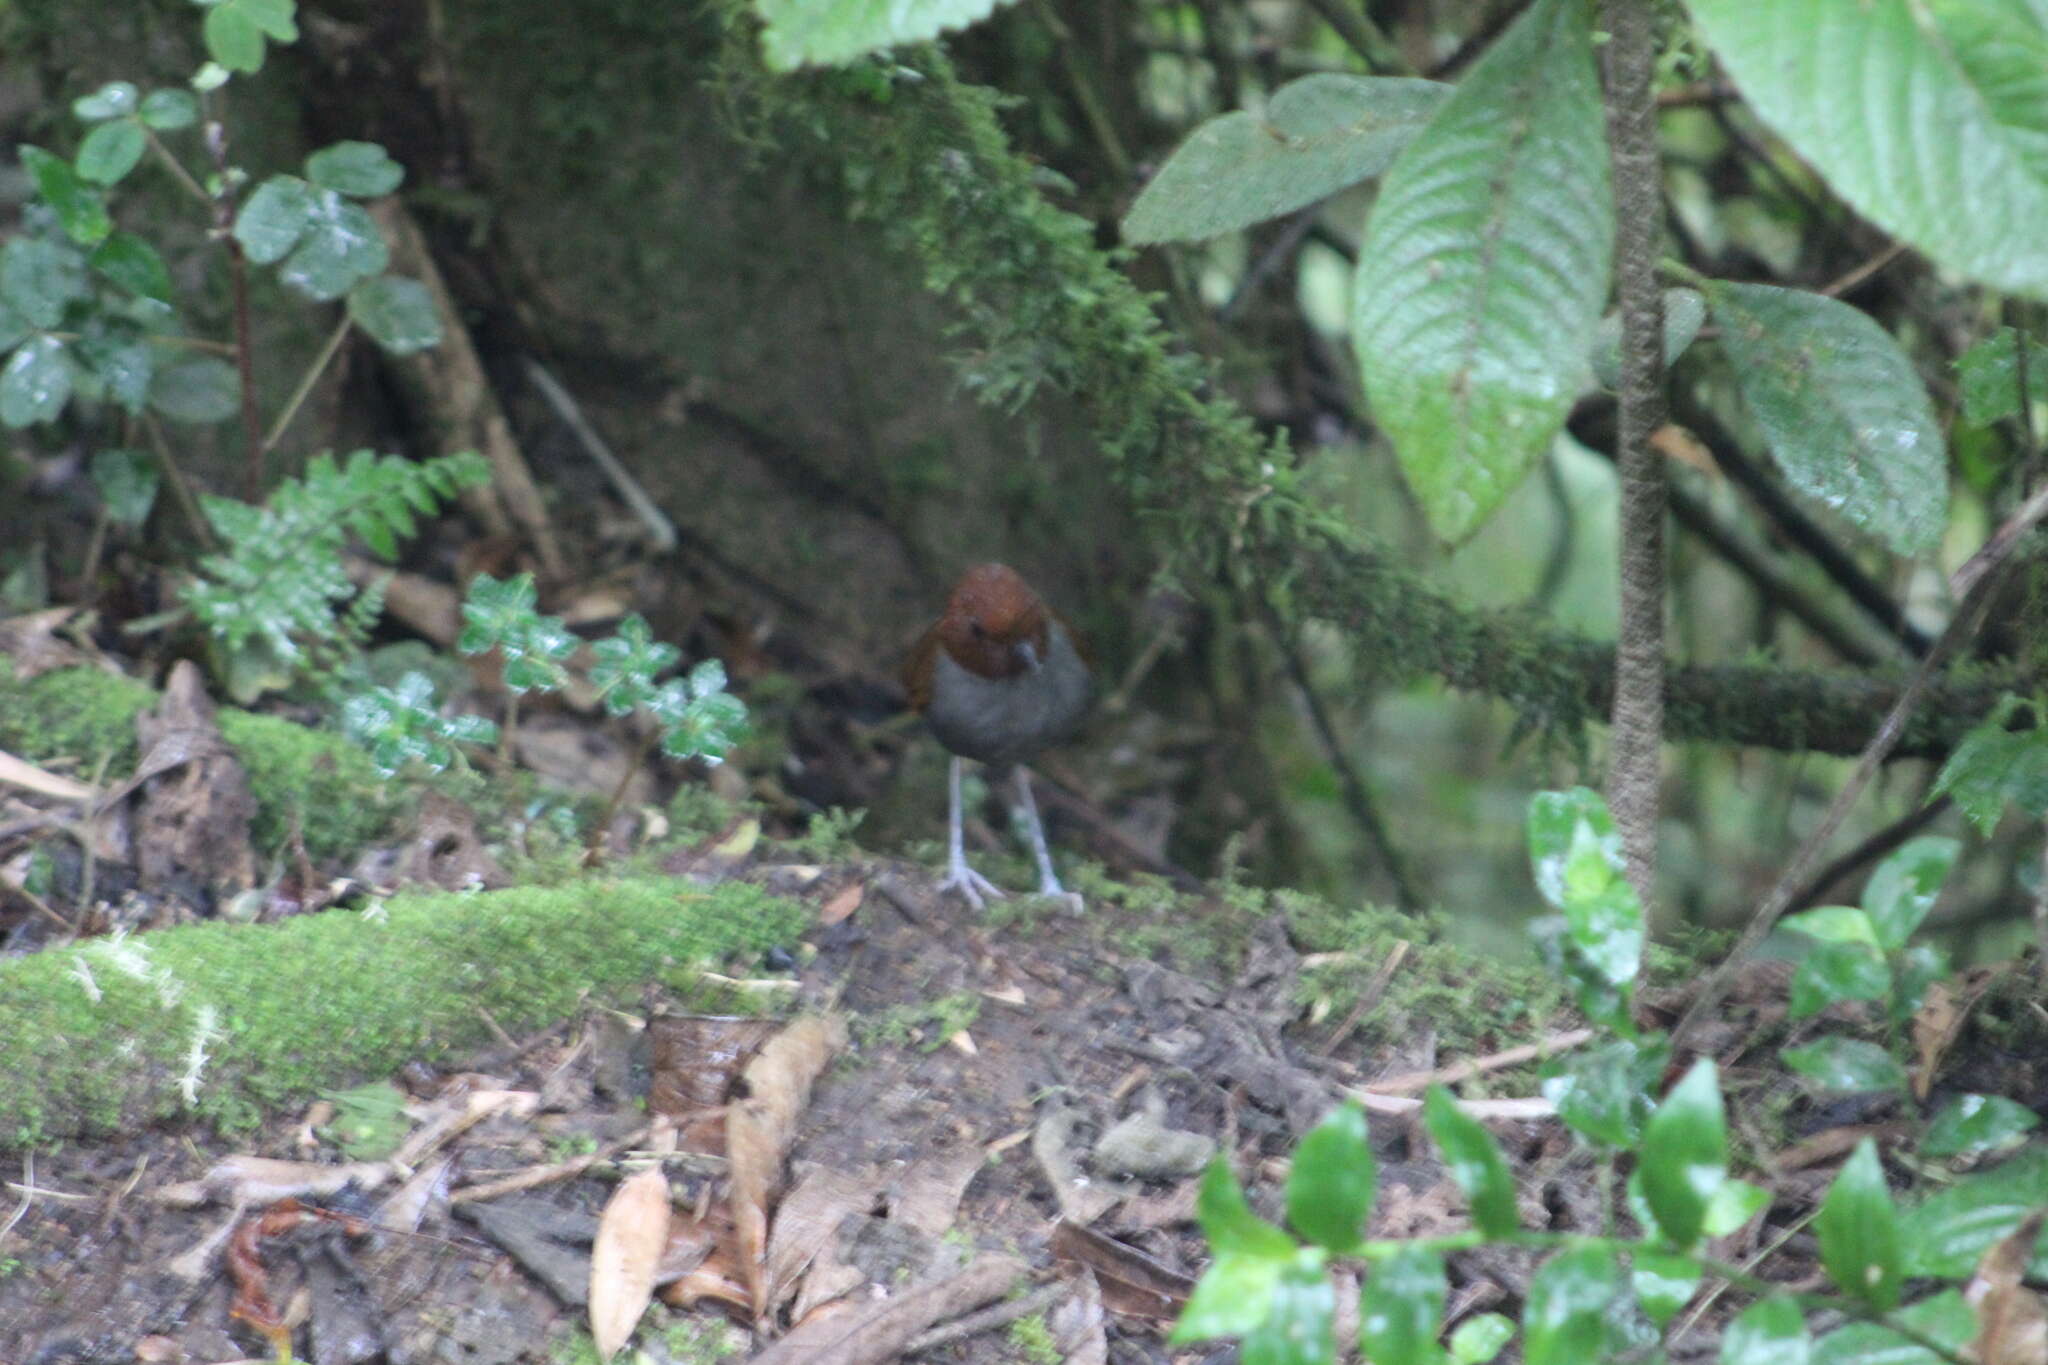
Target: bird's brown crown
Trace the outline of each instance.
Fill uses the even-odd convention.
[[[969,568],[951,591],[944,614],[919,643],[904,673],[914,709],[922,709],[930,694],[932,670],[940,647],[963,668],[989,679],[1015,677],[1032,667],[1020,645],[1027,645],[1041,661],[1049,650],[1051,614],[1038,596],[1014,570],[997,562]]]

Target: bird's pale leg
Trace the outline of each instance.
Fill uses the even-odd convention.
[[[963,796],[964,760],[956,755],[950,758],[948,850],[947,874],[939,890],[958,890],[976,911],[984,909],[984,898],[1002,899],[1006,894],[970,868],[964,855]]]
[[[1069,908],[1078,912],[1081,908],[1080,896],[1065,891],[1054,869],[1034,796],[1029,770],[1020,764],[1015,768],[1015,782],[1018,802],[1023,815],[1027,836],[1039,875],[1038,895],[1056,898],[1067,903]]]

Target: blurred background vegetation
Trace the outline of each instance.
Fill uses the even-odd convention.
[[[1090,430],[1066,398],[1042,389],[1028,404],[988,406],[989,375],[960,318],[877,224],[849,216],[846,172],[751,116],[733,27],[751,22],[722,4],[670,0],[314,0],[299,7],[300,40],[233,85],[226,127],[238,163],[269,170],[341,138],[380,142],[408,170],[401,209],[421,233],[545,499],[570,568],[546,584],[544,607],[601,616],[606,603],[643,610],[690,657],[715,653],[761,723],[740,764],[750,794],[791,827],[835,806],[868,812],[859,837],[882,848],[930,841],[940,828],[940,754],[901,718],[894,670],[968,563],[1000,558],[1021,568],[1093,640],[1113,700],[1085,738],[1044,769],[1075,803],[1051,813],[1058,841],[1127,869],[1222,872],[1326,892],[1342,902],[1401,898],[1380,845],[1363,828],[1382,823],[1408,897],[1442,909],[1463,936],[1518,953],[1531,906],[1522,816],[1530,792],[1604,772],[1604,734],[1390,668],[1384,677],[1347,649],[1336,624],[1279,639],[1222,582],[1158,581],[1171,526],[1139,517],[1114,487]],[[1888,629],[1852,601],[1840,562],[1830,568],[1711,456],[1674,458],[1673,658],[1898,674],[1948,608],[1943,582],[2023,482],[2027,442],[2010,422],[1972,426],[1958,416],[1953,359],[2016,308],[1894,250],[1769,135],[1690,43],[1683,14],[1665,13],[1667,64],[1660,82],[1670,236],[1675,255],[1720,276],[1832,289],[1902,337],[1934,394],[1957,465],[1948,545],[1937,563],[1899,561],[1821,509],[1809,528],[1902,614]],[[1127,251],[1118,266],[1151,293],[1176,345],[1212,359],[1219,383],[1265,430],[1287,432],[1308,496],[1343,513],[1428,581],[1474,604],[1611,639],[1616,614],[1611,402],[1590,394],[1566,437],[1475,540],[1440,548],[1417,514],[1384,443],[1375,439],[1346,350],[1349,258],[1371,187],[1208,244]],[[1012,144],[1039,169],[1044,194],[1094,225],[1097,245],[1115,250],[1119,219],[1172,148],[1200,122],[1308,72],[1364,70],[1454,79],[1522,7],[1515,0],[1028,0],[946,45],[963,79],[999,90]],[[91,552],[98,496],[82,471],[105,437],[87,420],[13,433],[0,454],[0,616],[68,601],[99,607],[113,640],[161,660],[176,642],[113,634],[113,624],[161,609],[195,547],[167,505],[107,553]],[[1660,911],[1665,931],[1738,922],[1840,783],[1847,759],[1695,741],[1668,750]],[[70,103],[110,79],[178,81],[203,57],[189,0],[108,5],[21,0],[0,9],[0,131],[69,153],[81,132]],[[369,446],[421,457],[452,449],[405,363],[356,342],[332,365],[272,455],[271,476],[297,473],[313,451]],[[1967,953],[1993,954],[2025,932],[2041,836],[2023,821],[1974,846],[1935,925]],[[164,247],[194,333],[225,337],[231,328],[226,261],[170,178],[145,166],[122,201]],[[332,324],[258,274],[256,372],[264,412],[277,411]],[[1690,354],[1674,379],[1675,415],[1719,454],[1761,463],[1758,443],[1724,378]],[[563,408],[533,376],[537,362],[674,524],[672,548],[651,544]],[[1837,842],[1845,852],[1923,806],[1935,764],[1894,762]],[[522,550],[469,534],[428,537],[404,563],[426,575],[523,566]],[[235,491],[243,457],[232,424],[174,432],[188,477],[217,492]],[[2011,656],[2037,637],[2044,560],[2027,564],[1982,647]],[[12,154],[0,158],[0,202],[16,210],[32,193]],[[1967,833],[1952,813],[1925,827]]]

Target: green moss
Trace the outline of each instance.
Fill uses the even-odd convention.
[[[222,707],[218,718],[222,735],[235,750],[250,779],[258,806],[251,835],[260,853],[284,847],[295,817],[302,821],[306,849],[316,860],[345,856],[392,831],[405,804],[380,779],[362,751],[339,736],[273,717]],[[37,763],[70,758],[78,775],[89,776],[103,762],[111,780],[132,773],[139,754],[134,721],[139,713],[156,704],[158,694],[138,681],[90,668],[58,670],[24,682],[14,680],[10,662],[0,658],[0,748]]]
[[[924,1052],[935,1051],[955,1034],[968,1027],[980,1016],[981,998],[975,992],[957,992],[928,1002],[910,1003],[894,1007],[860,1020],[857,1026],[860,1041],[865,1047],[886,1046],[903,1047],[915,1044]]]
[[[1011,1345],[1028,1365],[1059,1365],[1063,1355],[1042,1313],[1018,1319],[1011,1324],[1006,1334]]]
[[[653,978],[691,991],[697,964],[761,950],[794,935],[806,917],[802,908],[736,882],[705,891],[671,879],[644,878],[485,893],[402,895],[371,913],[330,912],[263,927],[208,923],[0,961],[0,1147],[130,1128],[155,1119],[194,1118],[229,1128],[253,1124],[264,1111],[390,1071],[412,1057],[431,1061],[489,1041],[485,1010],[506,1028],[527,1031],[572,1012],[589,996],[616,996]]]

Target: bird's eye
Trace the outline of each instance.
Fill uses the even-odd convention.
[[[977,619],[971,619],[969,623],[971,634],[977,639],[985,638],[986,632],[981,622]]]

